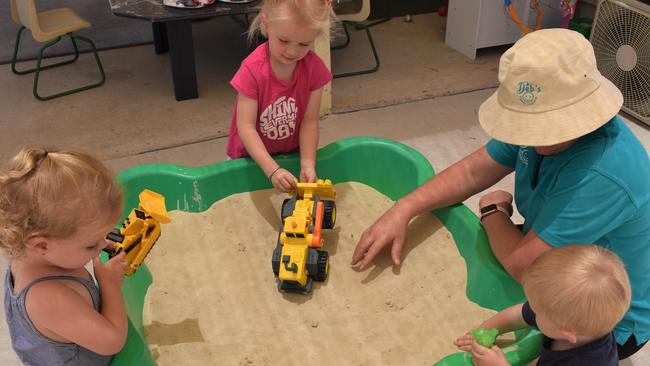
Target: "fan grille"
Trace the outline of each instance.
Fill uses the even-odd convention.
[[[646,122],[650,121],[650,17],[611,1],[605,1],[600,4],[597,16],[597,20],[592,31],[591,41],[593,45],[600,72],[617,86],[624,96],[624,109],[640,118]]]

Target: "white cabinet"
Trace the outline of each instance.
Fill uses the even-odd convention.
[[[476,49],[514,43],[524,34],[511,18],[503,0],[449,0],[445,43],[471,59],[476,59]],[[542,28],[560,27],[562,19],[562,13],[560,9],[560,0],[541,0],[540,7],[543,17]],[[534,27],[536,19],[536,12],[530,8],[530,0],[512,0],[521,21],[530,27]]]

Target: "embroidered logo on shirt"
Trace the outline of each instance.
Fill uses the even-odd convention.
[[[523,165],[528,165],[529,160],[528,155],[528,147],[526,146],[522,146],[519,150],[518,155],[519,159]]]
[[[297,110],[298,110],[295,99],[291,97],[281,96],[273,103],[268,106],[260,115],[260,132],[269,139],[274,140],[282,140],[288,138],[294,134],[296,128]]]
[[[535,84],[527,81],[523,81],[518,83],[517,89],[517,93],[522,104],[527,105],[534,105],[538,97],[538,94],[542,92],[542,88]]]

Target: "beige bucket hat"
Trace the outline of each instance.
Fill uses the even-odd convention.
[[[616,86],[600,74],[596,66],[596,60],[592,46],[580,33],[565,29],[544,29],[527,34],[503,54],[500,60],[498,76],[500,84],[497,91],[480,106],[478,115],[480,124],[487,134],[500,141],[516,145],[537,146],[549,146],[570,140],[588,134],[603,125],[618,113],[623,103],[623,96]]]

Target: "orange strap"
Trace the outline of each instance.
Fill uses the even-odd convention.
[[[313,247],[321,248],[322,223],[324,214],[324,205],[322,201],[318,201],[316,209],[316,216],[314,233],[312,237],[312,241],[311,243]]]

